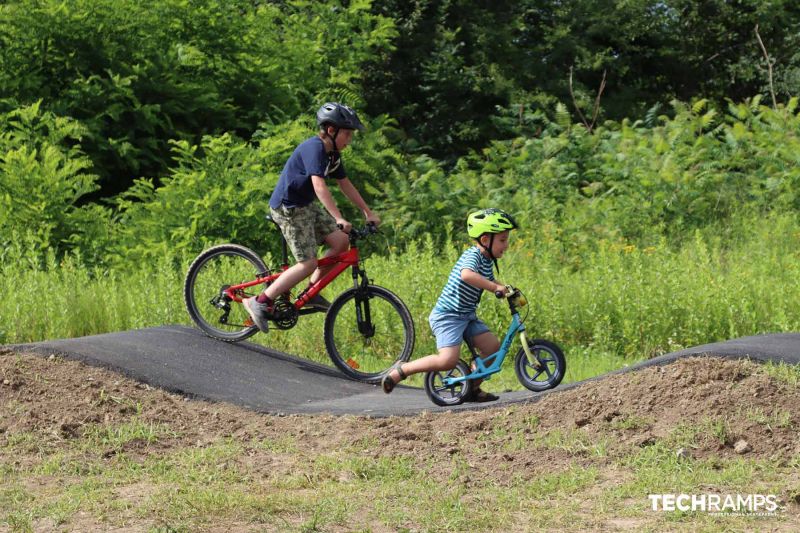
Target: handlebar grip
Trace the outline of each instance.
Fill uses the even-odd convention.
[[[511,285],[506,285],[504,290],[500,290],[493,292],[498,299],[506,297],[510,297],[514,295],[517,291],[517,289]]]

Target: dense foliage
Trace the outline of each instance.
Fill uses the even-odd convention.
[[[794,98],[776,111],[756,99],[745,103],[729,103],[724,110],[716,110],[702,99],[692,106],[674,103],[674,116],[648,116],[646,120],[607,122],[592,134],[573,124],[562,109],[557,122],[548,122],[541,135],[494,142],[481,152],[460,158],[451,170],[428,156],[404,156],[393,149],[390,138],[397,133],[390,121],[373,121],[370,130],[347,153],[355,180],[386,220],[391,239],[401,242],[433,235],[437,240],[459,238],[464,214],[474,207],[500,205],[516,214],[529,234],[539,237],[550,235],[574,250],[601,239],[650,244],[664,236],[675,239],[743,210],[754,212],[795,212],[799,209],[800,151],[798,100]],[[301,119],[263,130],[249,143],[230,134],[204,137],[199,145],[177,140],[172,144],[174,164],[159,185],[143,178],[106,208],[95,203],[80,204],[80,197],[96,188],[96,176],[85,172],[90,165],[78,142],[82,129],[72,120],[58,118],[35,105],[0,117],[8,132],[0,138],[4,154],[0,164],[3,209],[0,225],[4,235],[32,231],[40,243],[62,250],[76,249],[98,261],[122,262],[165,254],[168,250],[193,253],[213,243],[234,240],[266,252],[277,252],[275,235],[264,218],[266,204],[283,162],[296,144],[308,135],[307,120]],[[345,212],[358,216],[344,199]]]
[[[14,0],[0,4],[0,111],[41,103],[42,109],[78,120],[85,127],[81,145],[100,179],[93,200],[125,191],[137,177],[161,178],[171,166],[171,139],[199,143],[202,136],[229,132],[249,140],[263,123],[276,124],[309,115],[323,99],[343,99],[374,116],[387,114],[399,122],[404,150],[420,151],[448,163],[497,139],[535,133],[541,125],[528,119],[538,111],[554,119],[557,102],[564,102],[575,120],[579,119],[570,95],[569,72],[574,69],[574,99],[589,118],[604,71],[608,80],[598,110],[600,120],[642,116],[653,105],[703,96],[716,104],[768,93],[767,64],[754,32],[757,25],[774,67],[774,89],[783,102],[800,91],[800,7],[788,0],[716,0],[700,3],[688,0],[562,1],[370,0],[189,0]]]
[[[364,89],[371,113],[390,112],[420,145],[428,147],[437,158],[449,158],[470,148],[479,148],[499,136],[516,136],[521,121],[502,120],[504,113],[521,120],[526,109],[544,109],[551,113],[557,101],[568,103],[570,112],[574,112],[569,89],[569,68],[574,70],[573,92],[584,113],[591,117],[595,96],[606,71],[608,83],[602,95],[600,117],[617,120],[643,115],[648,108],[676,99],[687,101],[701,94],[720,105],[726,97],[739,101],[768,90],[767,65],[755,34],[756,25],[775,65],[775,91],[784,98],[800,93],[800,6],[792,0],[623,0],[608,1],[590,0],[480,0],[375,0],[372,9],[394,20],[400,32],[390,57],[372,60]]]
[[[160,271],[181,272],[187,259],[213,243],[235,240],[268,256],[278,252],[278,237],[265,219],[267,201],[286,158],[300,141],[314,134],[313,111],[322,101],[336,99],[355,105],[368,125],[344,155],[351,178],[385,222],[387,266],[407,249],[411,255],[423,241],[432,249],[451,250],[462,243],[465,213],[477,207],[500,206],[517,215],[523,226],[518,241],[532,253],[545,249],[550,283],[574,274],[600,286],[603,264],[618,272],[642,267],[621,262],[607,250],[659,250],[661,261],[698,256],[698,235],[715,235],[716,260],[729,248],[744,258],[758,241],[741,242],[745,228],[738,221],[769,215],[786,222],[800,211],[800,108],[799,10],[794,2],[646,0],[607,2],[417,0],[409,3],[392,0],[163,0],[12,0],[0,6],[0,267],[52,273],[61,265],[76,265],[80,275],[98,279],[155,264]],[[628,353],[656,348],[631,340],[630,313],[596,315],[566,306],[562,315],[548,317],[574,342],[594,343],[604,333],[603,350]],[[580,306],[597,308],[596,293],[579,283]],[[673,333],[668,318],[655,325],[658,347]],[[773,63],[772,79],[755,33],[756,24]],[[594,117],[595,95],[604,71],[608,82]],[[719,333],[732,318],[723,314],[705,330]],[[698,332],[678,323],[673,330],[685,340]],[[357,223],[360,215],[340,197],[344,213]],[[605,324],[603,331],[586,332],[592,322]],[[586,128],[574,105],[595,124]]]
[[[82,147],[91,157],[106,195],[121,192],[138,176],[157,177],[170,165],[170,139],[198,142],[202,135],[232,131],[249,139],[261,122],[282,122],[307,113],[321,100],[356,91],[360,64],[389,47],[396,32],[390,20],[370,14],[370,2],[350,2],[346,8],[337,2],[253,2],[249,0],[143,0],[19,0],[0,4],[0,98],[8,108],[40,102],[46,110],[81,121],[85,128]]]
[[[722,109],[716,109],[703,99],[690,106],[673,102],[673,116],[649,114],[644,120],[605,123],[591,135],[583,127],[573,125],[561,107],[556,122],[547,122],[541,135],[494,142],[482,151],[459,160],[449,175],[441,165],[426,157],[415,158],[406,179],[391,179],[386,199],[404,233],[417,236],[448,221],[460,228],[463,214],[474,206],[502,205],[515,212],[532,232],[552,225],[566,242],[599,238],[653,241],[663,235],[676,237],[726,218],[739,209],[760,212],[800,209],[798,194],[800,139],[800,121],[797,98],[792,98],[784,109],[772,110],[757,98],[745,103],[729,103]]]

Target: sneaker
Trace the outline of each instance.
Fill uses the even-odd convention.
[[[319,294],[318,294],[313,297],[306,303],[306,307],[312,308],[318,311],[323,312],[327,312],[331,305],[326,299]]]
[[[269,307],[265,304],[258,302],[256,297],[249,298],[242,299],[242,304],[247,311],[253,322],[259,329],[261,331],[266,333],[269,329],[268,314],[270,310]]]

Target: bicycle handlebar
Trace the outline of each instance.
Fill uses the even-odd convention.
[[[510,296],[514,295],[518,290],[510,285],[506,285],[505,290],[499,290],[494,292],[495,296],[499,299]]]
[[[505,291],[495,291],[495,295],[498,299],[505,297],[507,298],[512,311],[517,307],[522,307],[527,305],[527,300],[520,290],[510,285],[506,285]]]
[[[352,227],[348,234],[351,245],[355,242],[360,239],[379,232],[378,227],[373,223],[369,223],[362,228],[358,228]],[[341,230],[343,230],[343,225],[337,223],[337,227]]]

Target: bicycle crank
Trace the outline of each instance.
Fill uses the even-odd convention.
[[[273,317],[274,315],[273,321],[278,329],[289,329],[293,327],[297,324],[299,316],[297,308],[290,302],[288,298],[280,297],[274,302]]]

